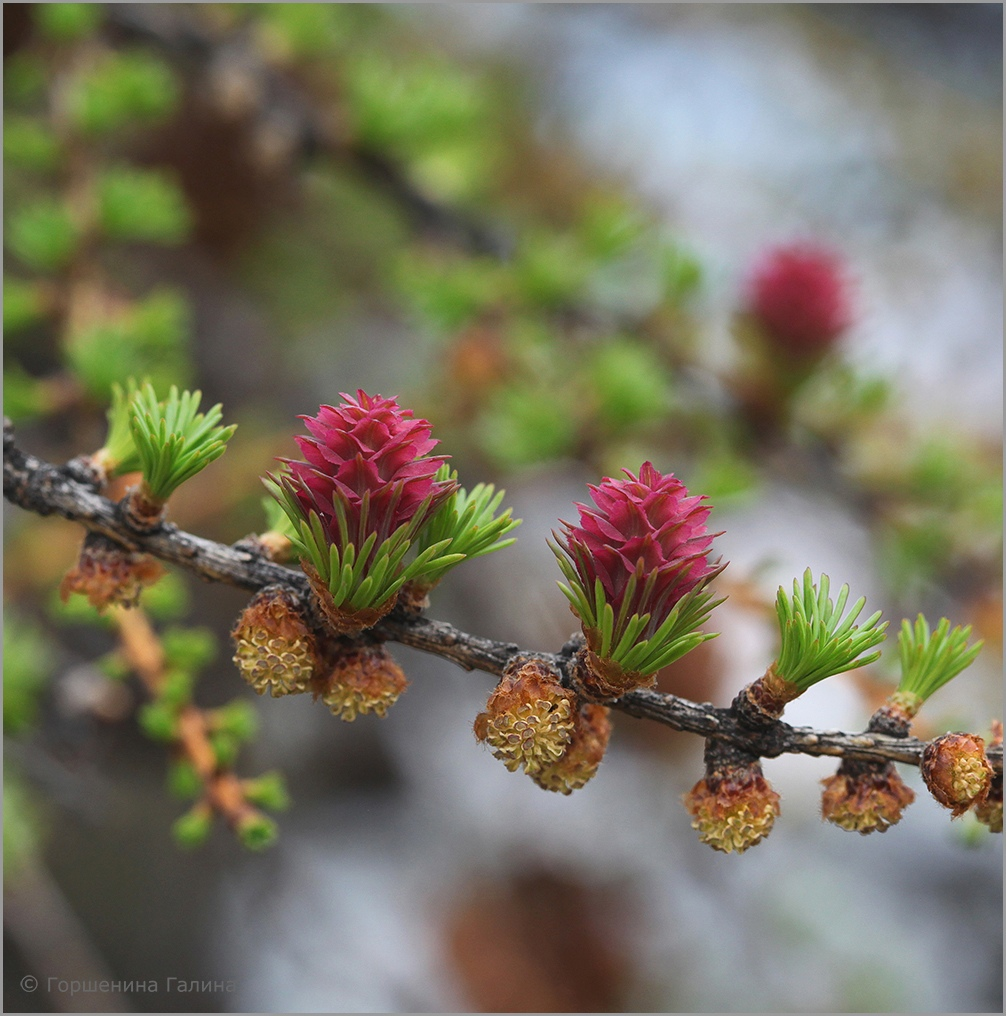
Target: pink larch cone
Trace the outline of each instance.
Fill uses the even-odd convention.
[[[782,352],[801,359],[815,359],[830,349],[849,326],[853,317],[849,284],[839,259],[829,251],[812,244],[794,244],[769,250],[754,267],[748,286],[747,303],[749,312],[761,327],[767,339]]]

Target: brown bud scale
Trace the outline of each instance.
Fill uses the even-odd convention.
[[[924,701],[920,696],[914,693],[905,691],[894,691],[877,711],[874,716],[878,723],[882,723],[884,719],[898,730],[904,730],[904,735],[894,734],[898,736],[906,736],[912,720],[918,713]]]
[[[144,482],[137,487],[131,488],[122,502],[122,515],[127,524],[138,532],[150,532],[157,529],[163,523],[165,510],[165,503],[151,493]]]
[[[783,714],[786,704],[800,695],[800,690],[777,673],[773,666],[769,667],[764,675],[743,688],[734,699],[732,706],[740,721],[750,727],[759,728],[773,725]]]
[[[165,573],[163,567],[148,554],[130,551],[101,534],[90,532],[85,539],[76,565],[66,573],[58,589],[64,603],[72,593],[85,594],[91,605],[100,611],[113,604],[129,607],[135,607],[144,588],[154,584]]]
[[[869,732],[881,733],[896,737],[909,737],[912,719],[917,711],[917,707],[912,707],[910,698],[904,693],[893,693],[874,713],[871,717],[867,728]]]
[[[577,692],[586,700],[601,703],[612,701],[634,689],[653,685],[656,679],[655,675],[643,676],[637,672],[626,671],[616,662],[600,657],[595,650],[601,641],[597,630],[584,627],[583,630],[589,646],[579,651],[571,662],[570,675]]]
[[[391,596],[380,605],[356,610],[335,604],[330,590],[317,571],[310,563],[302,559],[301,566],[307,577],[322,614],[332,632],[338,635],[352,635],[372,627],[391,611],[397,601],[397,593]]]
[[[395,603],[399,611],[411,616],[418,616],[430,606],[429,593],[433,586],[415,581],[409,581],[402,586]]]

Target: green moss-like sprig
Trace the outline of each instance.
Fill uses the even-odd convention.
[[[814,583],[810,568],[804,572],[802,584],[795,579],[791,597],[781,586],[777,594],[776,608],[781,638],[781,649],[773,667],[778,677],[801,693],[825,678],[863,666],[878,659],[881,651],[867,652],[886,639],[887,622],[880,624],[881,611],[876,612],[858,625],[854,624],[865,606],[865,597],[861,597],[845,612],[849,594],[848,584],[842,586],[834,603],[829,596],[830,579],[822,574],[819,584]]]
[[[507,537],[522,521],[513,519],[509,508],[495,515],[506,493],[502,490],[496,492],[493,485],[479,483],[469,492],[460,486],[435,513],[417,537],[416,546],[421,553],[433,546],[446,544],[451,554],[440,554],[429,561],[416,581],[427,589],[432,588],[460,561],[485,555],[505,548],[515,543],[517,538]],[[444,465],[437,472],[436,481],[458,483],[457,472]]]
[[[143,475],[142,495],[152,502],[163,505],[177,488],[223,454],[228,441],[236,429],[236,425],[219,426],[223,409],[219,403],[204,414],[198,412],[202,392],[179,392],[176,386],[171,386],[168,397],[164,402],[159,402],[152,386],[148,382],[134,395],[130,409],[130,427]]]
[[[825,678],[868,664],[879,658],[880,652],[868,652],[884,640],[888,622],[879,623],[881,612],[877,612],[857,626],[856,621],[865,606],[865,598],[860,598],[846,611],[850,587],[843,584],[835,601],[830,598],[830,579],[823,574],[818,585],[814,583],[812,572],[808,567],[801,580],[794,580],[792,596],[780,586],[775,603],[781,638],[780,653],[763,676],[743,688],[734,700],[733,706],[744,723],[757,727],[774,722],[782,715],[786,705]]]
[[[983,645],[983,640],[968,646],[972,630],[971,626],[964,628],[957,626],[951,629],[949,619],[943,617],[932,631],[925,617],[919,613],[914,625],[904,618],[898,636],[898,643],[901,671],[901,680],[891,700],[910,716],[914,716],[925,700],[968,667],[978,655]]]
[[[132,406],[137,393],[137,386],[133,379],[129,377],[124,387],[114,382],[112,386],[112,401],[107,413],[108,431],[104,446],[92,456],[92,461],[110,477],[140,470],[142,464],[132,432]]]

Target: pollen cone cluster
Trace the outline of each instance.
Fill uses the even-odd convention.
[[[602,705],[583,702],[574,712],[574,724],[569,744],[561,758],[544,766],[531,777],[543,789],[568,795],[584,786],[596,773],[606,751],[611,732],[611,725],[608,708]]]
[[[1001,773],[992,778],[989,791],[984,801],[977,801],[974,806],[974,812],[977,819],[995,833],[1003,833],[1003,778]]]
[[[865,835],[874,832],[884,832],[901,819],[903,810],[916,799],[914,792],[905,785],[892,763],[880,764],[847,760],[842,763],[836,774],[822,781],[822,817],[840,828]]]
[[[983,738],[974,734],[949,733],[927,744],[923,756],[921,772],[928,789],[940,804],[952,810],[952,816],[957,817],[974,805],[980,807],[986,802],[992,785],[993,771],[985,755]]]
[[[607,707],[582,702],[574,691],[562,687],[558,674],[543,661],[532,658],[520,658],[509,665],[499,684],[490,697],[485,712],[479,714],[473,726],[477,739],[489,745],[494,756],[502,761],[511,772],[521,769],[544,789],[568,795],[583,786],[595,775],[606,750],[611,731]]]
[[[533,776],[561,758],[569,745],[574,727],[574,694],[563,688],[556,673],[543,660],[523,659],[509,665],[487,703],[486,711],[479,714],[474,725],[476,737],[490,747],[494,756],[502,761],[510,772],[520,769]]]
[[[355,720],[358,715],[373,713],[383,717],[409,684],[404,673],[389,653],[380,645],[352,647],[334,657],[327,674],[314,682],[314,691],[338,718],[348,722]]]
[[[130,551],[99,533],[91,532],[86,536],[76,565],[66,573],[59,587],[60,595],[64,603],[72,593],[83,593],[94,608],[101,610],[111,605],[135,607],[143,588],[153,584],[165,573],[160,564],[147,554]]]
[[[999,771],[993,775],[988,794],[984,801],[977,802],[974,806],[974,812],[977,819],[995,833],[1003,833],[1003,772]],[[1000,720],[992,720],[992,736],[989,742],[989,747],[1001,746],[1003,742],[1003,726]]]
[[[742,853],[769,835],[779,811],[779,796],[764,777],[757,759],[748,761],[729,761],[707,764],[707,774],[684,797],[685,807],[693,818],[692,827],[698,831],[700,840],[717,851]]]
[[[306,691],[316,666],[316,642],[302,615],[300,602],[294,591],[273,585],[262,590],[252,599],[241,615],[232,633],[235,646],[234,662],[245,680],[261,695],[267,691],[274,697]]]

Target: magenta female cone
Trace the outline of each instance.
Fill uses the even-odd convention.
[[[578,504],[579,525],[563,521],[564,534],[556,534],[556,543],[569,562],[563,568],[580,595],[572,603],[582,623],[588,650],[577,677],[587,695],[605,701],[648,682],[653,669],[638,673],[631,664],[633,647],[653,636],[685,596],[702,588],[723,567],[708,560],[714,534],[707,531],[706,523],[710,510],[702,496],[690,496],[684,484],[672,474],[663,475],[649,462],[644,462],[637,477],[626,469],[626,480],[604,479],[599,486],[590,486],[593,506]],[[609,606],[614,619],[608,653],[603,646],[602,613]],[[622,636],[635,618],[649,617],[629,646],[622,644]],[[603,598],[597,595],[598,582]]]
[[[816,245],[793,244],[768,251],[756,265],[748,285],[747,303],[749,312],[760,327],[765,339],[781,353],[802,360],[819,358],[831,349],[853,320],[848,282],[839,259],[832,253]]]
[[[418,529],[456,490],[456,482],[436,479],[445,457],[427,454],[436,446],[428,420],[412,418],[411,411],[401,409],[393,398],[371,397],[359,389],[355,398],[344,393],[342,405],[321,407],[316,417],[302,416],[310,435],[295,438],[305,460],[283,459],[289,469],[281,483],[304,520],[317,515],[325,541],[346,561],[349,548],[363,576],[380,556],[382,545],[405,525]],[[373,625],[394,606],[396,591],[364,604],[335,603],[318,561],[303,564],[331,627],[339,633],[350,633]],[[360,554],[367,559],[359,564]]]
[[[436,446],[428,420],[412,418],[411,410],[401,410],[394,399],[370,396],[358,389],[357,399],[342,392],[343,405],[320,407],[317,417],[301,416],[311,436],[294,438],[307,461],[286,460],[292,483],[305,516],[312,510],[318,513],[334,543],[341,537],[333,502],[338,502],[344,509],[351,541],[359,548],[373,531],[381,542],[403,524],[411,520],[421,505],[427,515],[432,514],[454,489],[454,484],[436,481],[436,474],[446,457],[427,454]]]

